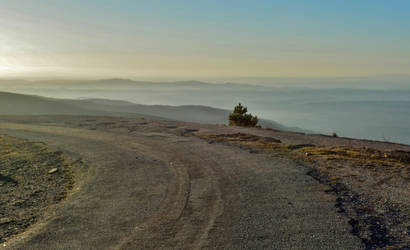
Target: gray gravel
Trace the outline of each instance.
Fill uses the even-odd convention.
[[[122,122],[139,123],[132,131],[107,123],[103,127],[97,124],[102,118],[94,120],[83,118],[43,118],[67,122],[43,124],[37,117],[36,124],[30,124],[30,118],[25,118],[24,123],[0,123],[0,133],[33,140],[41,140],[52,148],[83,160],[89,168],[75,169],[76,183],[70,198],[49,209],[48,213],[34,227],[4,244],[6,249],[359,249],[363,248],[361,241],[350,233],[351,228],[346,217],[338,212],[335,203],[336,197],[325,192],[328,188],[306,174],[307,170],[290,159],[263,153],[252,153],[247,150],[220,144],[211,144],[201,139],[172,134],[159,124],[143,124],[136,119]],[[175,123],[173,128],[178,128],[182,123]]]

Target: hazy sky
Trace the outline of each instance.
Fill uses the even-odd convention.
[[[395,74],[410,74],[410,0],[405,0],[292,0],[277,1],[273,0],[242,1],[238,0],[189,0],[184,1],[174,0],[112,0],[0,0],[0,77],[110,77],[196,79],[226,77],[292,77],[359,76]]]

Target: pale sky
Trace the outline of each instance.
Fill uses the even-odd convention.
[[[0,0],[0,77],[80,77],[102,78],[106,77],[192,79],[242,77],[308,77],[363,76],[401,74],[410,74],[410,0],[349,0],[339,1],[307,0],[260,0],[256,1],[228,0],[224,1],[214,0],[161,0],[88,0]]]

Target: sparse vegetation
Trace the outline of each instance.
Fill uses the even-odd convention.
[[[247,107],[242,106],[240,102],[234,109],[234,110],[229,116],[229,125],[232,126],[252,127],[254,127],[258,126],[258,120],[257,116],[251,116],[253,115],[247,113]]]

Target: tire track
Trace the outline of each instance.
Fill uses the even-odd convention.
[[[151,227],[156,226],[160,223],[164,223],[164,221],[170,221],[174,220],[177,221],[181,216],[183,211],[186,207],[189,199],[190,193],[190,179],[188,173],[182,164],[178,164],[170,161],[170,168],[173,172],[175,176],[176,181],[173,188],[170,190],[168,190],[167,198],[163,203],[156,215],[151,218],[147,221],[141,224],[136,226],[136,231],[142,231],[147,230]]]
[[[168,225],[173,224],[181,218],[182,214],[188,203],[191,191],[190,188],[190,178],[188,173],[183,164],[174,162],[170,162],[169,167],[173,173],[175,178],[175,183],[169,187],[165,200],[162,203],[157,213],[146,221],[135,226],[135,235],[129,237],[123,240],[117,247],[118,249],[129,248],[135,244],[131,244],[138,238],[142,239],[144,240],[137,240],[139,244],[145,245],[147,248],[149,244],[143,241],[151,238],[162,237],[157,234],[163,230]]]
[[[305,174],[293,161],[261,155],[252,155],[244,150],[223,145],[211,145],[196,138],[182,137],[168,133],[161,128],[153,127],[159,132],[154,135],[145,131],[135,131],[130,135],[122,130],[100,128],[91,132],[85,128],[75,128],[12,124],[0,124],[0,131],[49,142],[67,151],[82,155],[91,165],[92,175],[77,193],[50,215],[50,221],[38,230],[34,230],[23,239],[15,244],[15,249],[269,249],[273,248],[312,249],[360,249],[360,242],[348,234],[349,228],[334,210],[331,198],[323,194],[318,184]]]

